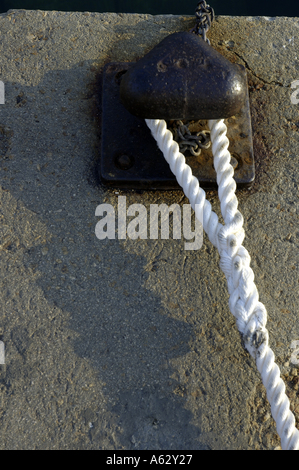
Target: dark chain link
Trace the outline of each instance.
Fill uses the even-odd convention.
[[[213,8],[208,5],[205,0],[201,0],[198,4],[195,12],[196,18],[196,23],[195,27],[191,31],[191,32],[202,36],[203,40],[207,42],[210,46],[210,42],[206,35],[211,26],[212,21],[214,20],[215,14]]]
[[[180,151],[183,153],[188,151],[195,156],[199,156],[202,149],[206,149],[210,147],[211,144],[209,131],[202,131],[192,135],[189,127],[190,123],[189,122],[185,124],[179,120],[173,128],[174,139],[179,145]],[[196,18],[196,26],[189,32],[202,36],[203,40],[207,42],[210,46],[210,42],[206,35],[211,26],[212,21],[214,20],[215,14],[213,8],[208,5],[205,0],[201,0],[198,4],[195,12]]]
[[[174,140],[179,144],[180,152],[183,153],[188,150],[192,155],[197,156],[201,154],[201,149],[207,149],[211,146],[210,136],[210,132],[204,130],[192,135],[189,128],[190,122],[188,122],[185,124],[180,120],[175,123],[173,131],[174,135]]]

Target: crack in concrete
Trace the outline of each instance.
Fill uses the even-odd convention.
[[[279,86],[286,88],[290,88],[290,85],[286,86],[282,83],[281,82],[273,81],[269,82],[262,78],[257,75],[250,67],[247,62],[241,55],[234,51],[231,51],[244,62],[245,66],[253,75],[255,77],[264,83],[264,84],[273,85],[273,84]]]

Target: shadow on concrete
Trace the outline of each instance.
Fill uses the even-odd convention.
[[[26,124],[21,128],[8,122],[2,129],[3,139],[1,161],[2,172],[1,185],[39,219],[50,235],[45,243],[27,248],[23,246],[25,268],[38,274],[35,286],[41,289],[48,304],[59,309],[69,317],[66,328],[76,333],[76,340],[71,340],[75,355],[86,360],[96,370],[106,398],[103,414],[82,407],[82,416],[94,422],[88,436],[93,448],[101,448],[103,439],[102,422],[109,410],[114,446],[127,449],[200,449],[205,447],[200,441],[200,427],[192,425],[192,413],[184,407],[185,398],[173,392],[178,386],[171,363],[173,359],[187,355],[194,333],[191,326],[182,321],[170,317],[158,297],[144,287],[147,275],[144,269],[147,261],[144,257],[128,253],[122,243],[117,240],[97,241],[94,231],[97,220],[94,215],[96,206],[106,199],[115,201],[114,194],[99,186],[93,172],[99,144],[95,133],[97,122],[90,110],[94,108],[96,97],[87,88],[93,68],[86,80],[86,63],[74,70],[46,73],[43,81],[37,87],[26,87],[10,83],[6,84],[8,105],[15,110],[12,118]],[[22,355],[28,342],[38,341],[35,330],[22,333],[17,326],[11,330],[11,340]],[[8,365],[7,376],[14,381]],[[130,192],[130,199],[134,202],[134,194]],[[22,366],[26,371],[26,357]],[[146,250],[151,252],[150,242]],[[81,446],[86,446],[83,440]]]

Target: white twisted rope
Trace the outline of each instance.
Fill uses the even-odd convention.
[[[274,362],[274,354],[269,345],[269,335],[266,328],[267,314],[265,307],[259,300],[258,292],[254,282],[254,274],[250,266],[250,256],[248,252],[242,245],[245,235],[243,227],[243,217],[237,208],[238,202],[235,194],[236,184],[233,178],[234,170],[230,163],[231,156],[228,150],[229,141],[226,136],[227,128],[223,120],[209,120],[208,123],[211,133],[212,150],[214,158],[214,166],[217,174],[218,192],[221,205],[221,211],[225,224],[219,223],[217,214],[212,211],[211,204],[206,199],[206,193],[199,185],[198,179],[192,175],[192,170],[185,162],[185,156],[179,152],[179,146],[173,139],[172,133],[167,129],[166,122],[162,120],[145,120],[165,157],[195,212],[196,216],[202,223],[204,229],[213,245],[217,247],[220,257],[220,266],[226,277],[230,297],[229,306],[232,313],[235,317],[237,326],[243,338],[246,348],[256,361],[257,367],[261,375],[271,407],[272,415],[276,423],[278,433],[281,439],[281,446],[283,450],[299,450],[299,432],[295,426],[295,418],[290,409],[290,403],[285,393],[285,385],[280,376],[279,366]]]

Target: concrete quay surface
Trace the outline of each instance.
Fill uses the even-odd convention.
[[[5,363],[0,370],[0,449],[98,449],[115,450],[278,449],[280,442],[255,362],[244,349],[234,319],[229,310],[226,280],[219,268],[219,255],[205,235],[202,249],[190,251],[184,249],[184,240],[116,239],[99,240],[95,234],[97,206],[105,202],[117,208],[118,196],[126,196],[127,206],[138,203],[149,209],[150,204],[189,204],[182,191],[121,191],[104,188],[98,181],[96,169],[100,151],[100,83],[103,66],[109,61],[135,61],[171,32],[188,30],[195,24],[192,17],[15,10],[0,15],[0,78],[5,85],[5,104],[0,104],[0,340],[5,344]],[[299,77],[299,18],[232,17],[219,16],[208,33],[212,46],[230,60],[244,65],[248,73],[257,179],[251,189],[238,191],[239,207],[244,217],[246,236],[244,243],[250,254],[260,299],[267,308],[270,345],[274,350],[298,424],[299,420],[298,366],[296,362],[296,343],[299,339],[298,303],[299,263],[299,121],[295,82]],[[208,191],[208,198],[220,216],[217,191]]]

